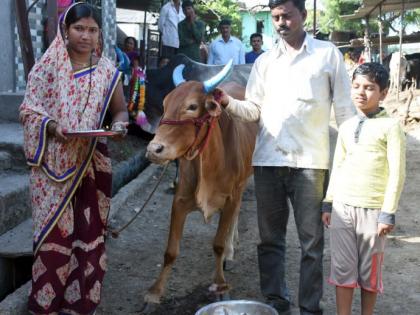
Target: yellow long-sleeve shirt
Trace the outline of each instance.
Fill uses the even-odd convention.
[[[332,171],[325,201],[330,202],[334,200],[350,205],[358,207],[381,209],[380,222],[393,224],[405,177],[405,136],[397,119],[389,118],[384,109],[371,118],[367,118],[362,122],[359,116],[352,117],[340,126],[334,158]],[[361,124],[358,136],[356,135],[359,124]]]

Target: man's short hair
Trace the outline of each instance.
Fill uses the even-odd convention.
[[[253,33],[250,37],[250,41],[254,40],[252,39],[258,37],[262,39],[263,39],[262,34],[258,33]]]
[[[219,23],[219,27],[225,25],[226,25],[230,26],[231,24],[231,20],[229,19],[222,19]]]
[[[186,7],[190,7],[194,8],[193,2],[189,0],[184,0],[186,1],[182,1],[182,9],[185,9]]]
[[[374,82],[379,85],[380,89],[380,91],[382,91],[388,87],[389,75],[388,71],[386,70],[384,66],[378,63],[374,62],[367,62],[369,63],[365,63],[358,66],[353,73],[352,80],[354,80],[357,75],[361,75],[366,76],[368,77],[370,81]]]
[[[287,2],[292,2],[295,7],[301,12],[303,12],[305,9],[305,0],[269,0],[269,4],[268,5],[270,9],[272,9]]]

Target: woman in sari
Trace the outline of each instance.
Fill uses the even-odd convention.
[[[71,5],[62,18],[62,23],[55,39],[41,59],[35,64],[29,76],[25,97],[20,109],[20,116],[24,129],[24,148],[28,163],[31,167],[30,188],[34,227],[34,260],[32,270],[32,289],[30,293],[28,307],[31,314],[93,314],[100,301],[100,295],[106,264],[104,237],[111,196],[111,162],[108,156],[105,138],[97,137],[66,137],[68,131],[101,129],[106,111],[112,115],[112,129],[125,131],[128,118],[119,73],[111,61],[95,54],[100,42],[100,18],[93,7],[84,3]]]

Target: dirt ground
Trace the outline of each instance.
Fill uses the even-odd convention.
[[[107,243],[109,269],[105,279],[102,301],[96,315],[115,314],[139,314],[143,304],[143,296],[158,275],[162,262],[167,238],[171,204],[173,195],[168,187],[174,176],[174,167],[172,164],[163,181],[148,206],[135,222],[116,239],[109,239]],[[420,213],[419,209],[420,165],[420,127],[411,129],[407,136],[407,176],[398,214],[396,229],[388,237],[384,266],[384,294],[379,296],[375,314],[414,314],[420,314]],[[211,242],[216,230],[217,216],[209,224],[205,224],[200,212],[194,212],[188,217],[181,246],[181,250],[168,283],[165,298],[153,314],[176,315],[185,315],[194,314],[201,307],[212,302],[212,298],[208,293],[207,288],[211,283],[214,264]],[[256,250],[258,235],[256,220],[256,206],[253,183],[251,179],[244,194],[239,223],[239,247],[236,253],[236,263],[233,270],[226,272],[226,277],[232,288],[230,295],[232,299],[246,299],[263,301],[260,294]],[[298,306],[297,295],[300,251],[292,215],[289,224],[287,247],[287,278],[294,305]],[[124,223],[136,213],[134,209],[141,206],[151,190],[160,173],[161,167],[156,167],[154,174],[143,187],[136,187],[136,192],[114,219],[112,225],[118,226]],[[326,315],[335,314],[335,303],[334,288],[325,283],[323,303]],[[327,277],[330,263],[329,234],[327,229],[325,233],[326,239],[324,266],[325,279]],[[360,293],[356,290],[353,314],[360,314]],[[298,314],[296,307],[292,314]]]

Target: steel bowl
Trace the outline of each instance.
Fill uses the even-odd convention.
[[[195,315],[278,315],[278,313],[275,309],[270,306],[266,304],[254,301],[244,300],[232,300],[230,301],[226,301],[216,302],[203,307],[196,312]]]

